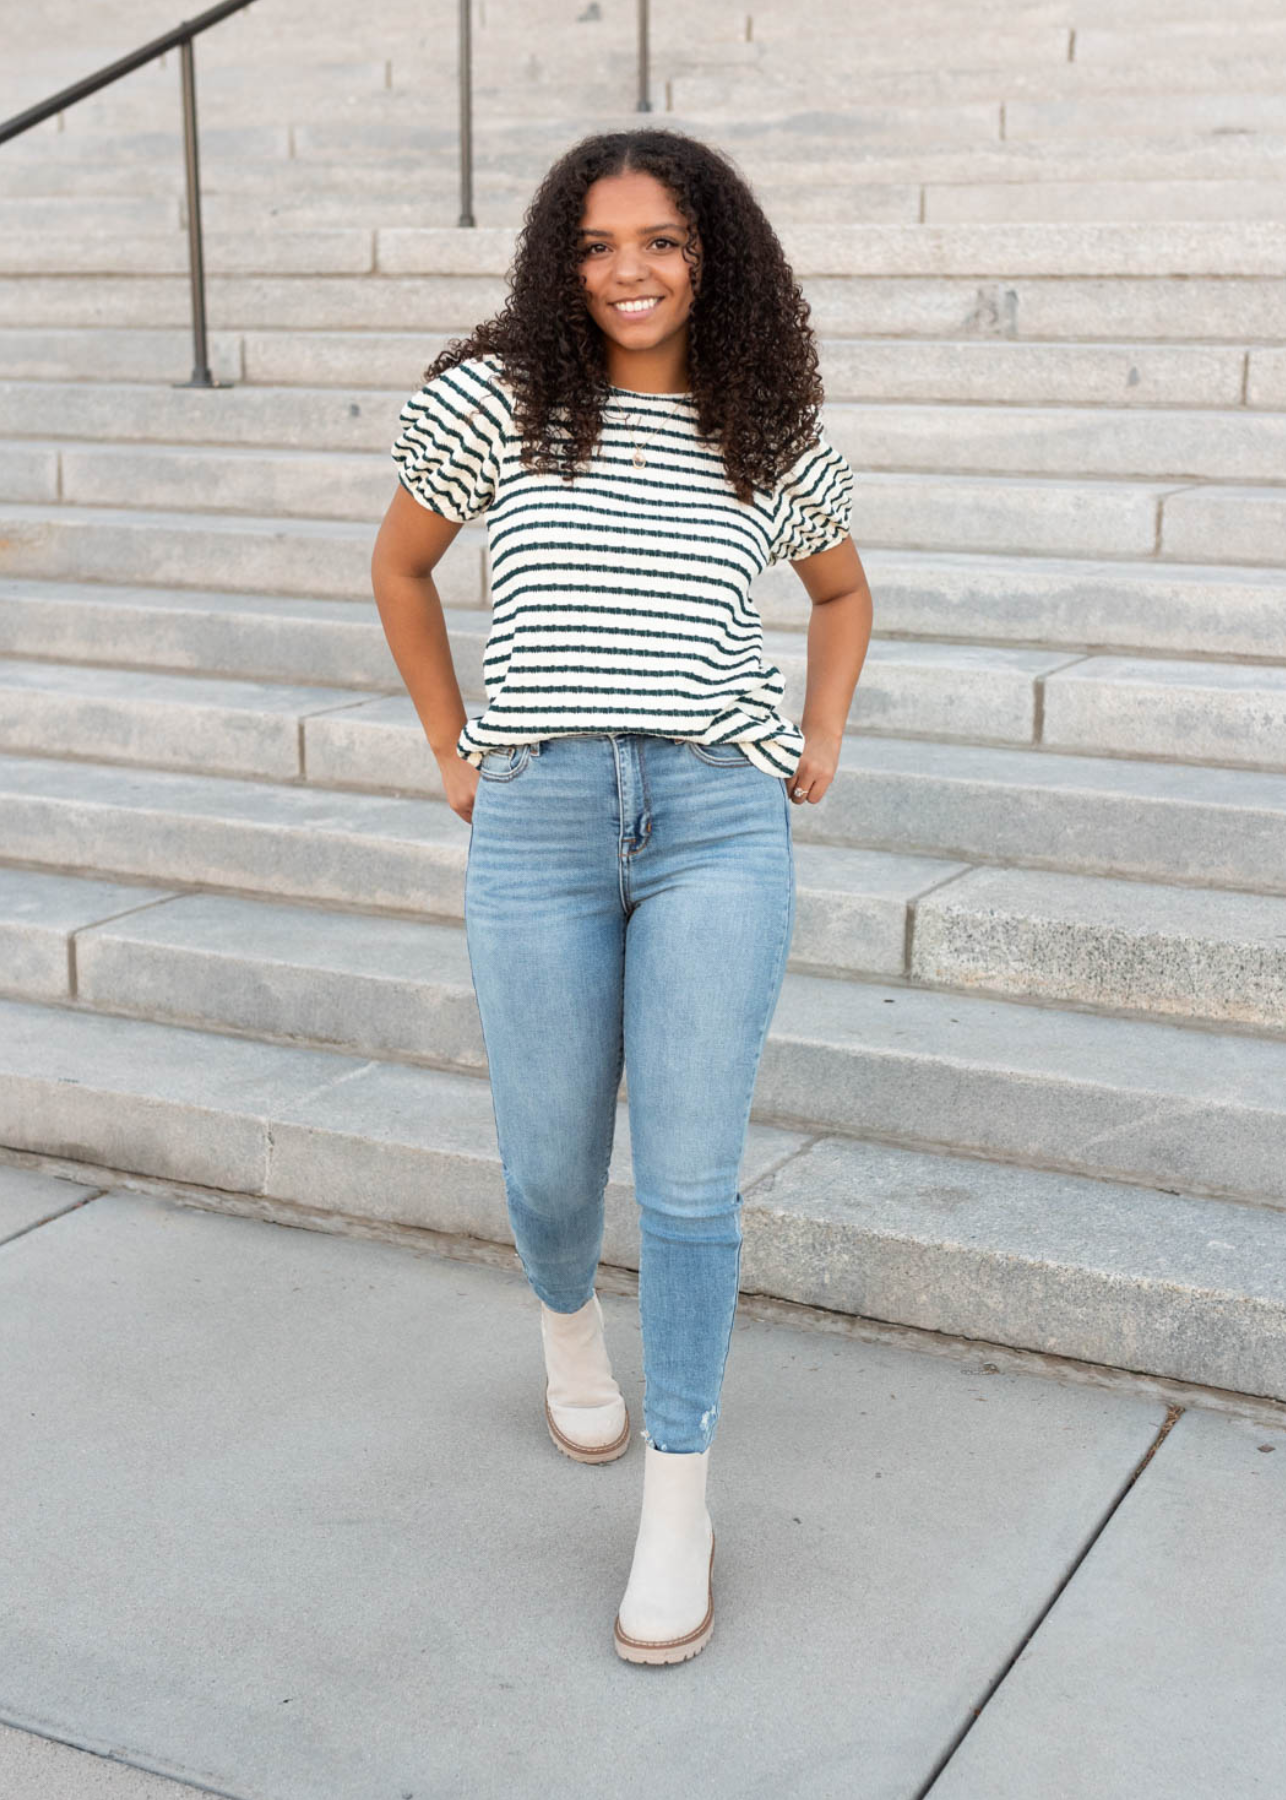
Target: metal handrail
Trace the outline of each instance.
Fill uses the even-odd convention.
[[[208,364],[204,266],[201,221],[193,39],[207,29],[249,6],[254,0],[219,0],[218,4],[9,119],[0,123],[0,144],[10,140],[177,47],[180,51],[189,250],[189,271],[193,318],[194,362],[192,379],[174,386],[213,388],[232,385],[214,378]],[[458,0],[458,45],[461,205],[458,226],[476,227],[473,200],[471,0]],[[652,111],[649,93],[649,0],[638,0],[638,112]]]
[[[471,0],[458,0],[458,52],[460,156],[460,211],[457,224],[462,227],[476,226],[473,202]],[[637,112],[653,111],[649,91],[650,65],[649,22],[649,0],[637,0]]]
[[[473,212],[472,104],[471,93],[472,71],[471,26],[471,0],[459,0],[459,40],[458,45],[460,158],[461,208],[458,225],[462,227],[476,227],[476,219]]]
[[[191,380],[174,386],[211,388],[231,385],[213,378],[208,363],[202,234],[201,227],[193,38],[251,4],[254,0],[222,0],[216,5],[36,105],[0,124],[0,144],[13,138],[177,47],[180,51],[188,221],[189,271],[193,318],[194,364]]]
[[[649,89],[650,55],[649,46],[649,11],[648,0],[638,0],[638,98],[636,111],[647,112],[652,110]]]

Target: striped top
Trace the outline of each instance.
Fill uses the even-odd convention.
[[[493,617],[482,668],[488,704],[458,734],[457,754],[477,766],[488,749],[590,732],[637,732],[710,744],[737,743],[752,763],[777,777],[794,774],[804,735],[779,709],[784,677],[764,656],[761,620],[749,590],[752,579],[773,563],[803,558],[842,543],[850,528],[854,473],[822,433],[771,491],[757,490],[750,504],[737,501],[716,443],[698,434],[695,401],[690,395],[653,395],[612,386],[599,445],[573,481],[523,468],[514,423],[515,403],[499,358],[490,354],[468,359],[432,379],[405,402],[392,452],[400,482],[421,505],[459,523],[487,514]]]

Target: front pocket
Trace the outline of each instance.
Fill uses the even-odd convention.
[[[489,781],[508,781],[514,779],[526,769],[531,759],[531,744],[522,744],[487,751],[477,766],[480,777]]]
[[[702,761],[717,766],[744,766],[750,764],[750,760],[743,749],[736,743],[716,744],[699,744],[691,740],[685,740],[690,750]]]

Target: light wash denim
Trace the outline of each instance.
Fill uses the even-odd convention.
[[[735,744],[705,745],[642,733],[593,733],[490,751],[479,765],[465,884],[466,939],[484,1036],[510,1222],[520,1260],[535,1294],[555,1311],[574,1312],[593,1294],[604,1228],[604,1199],[622,1069],[626,1070],[634,1180],[640,1211],[640,1316],[645,1384],[643,1438],[659,1450],[699,1453],[714,1437],[737,1300],[742,1236],[739,1173],[760,1057],[783,980],[795,917],[795,868],[787,781],[758,769]]]

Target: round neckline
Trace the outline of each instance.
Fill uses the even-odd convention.
[[[693,397],[690,391],[671,393],[663,393],[628,389],[615,384],[608,383],[609,391],[626,394],[632,397],[664,399],[678,399],[691,400]]]

